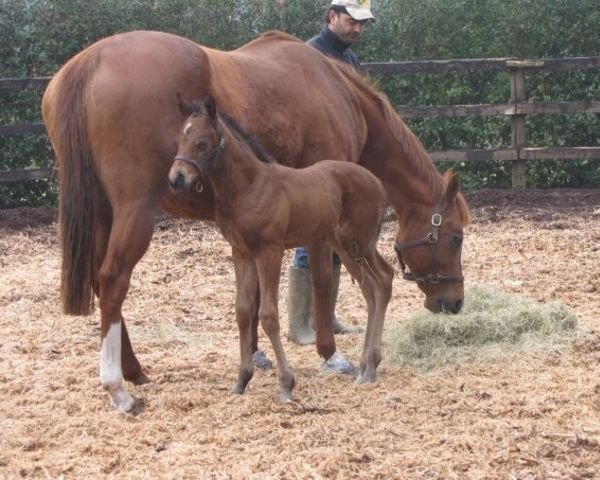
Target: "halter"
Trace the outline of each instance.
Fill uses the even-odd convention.
[[[438,273],[437,254],[436,246],[438,242],[438,230],[442,222],[442,215],[436,212],[432,214],[431,221],[431,232],[427,234],[424,238],[408,242],[402,243],[396,242],[394,248],[396,252],[401,266],[403,277],[406,280],[418,283],[429,283],[433,284],[446,283],[458,283],[463,282],[464,276],[455,276],[445,275]],[[402,251],[421,245],[429,245],[431,250],[431,264],[430,273],[422,276],[418,276],[414,273],[407,270],[407,267],[402,256]]]
[[[203,175],[202,170],[200,163],[213,162],[217,157],[224,149],[225,145],[225,139],[224,134],[222,129],[220,132],[220,137],[218,142],[212,150],[208,152],[204,155],[196,159],[181,155],[177,155],[174,160],[179,160],[189,164],[193,166],[199,172],[201,176]],[[203,191],[203,184],[199,180],[196,184],[196,189],[199,193]]]

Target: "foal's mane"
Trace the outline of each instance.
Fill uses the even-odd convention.
[[[236,138],[249,146],[256,157],[263,163],[274,163],[275,161],[258,140],[247,132],[239,123],[227,113],[222,111],[218,111],[218,118],[231,130]],[[194,101],[190,103],[191,111],[191,116],[207,115],[206,109],[204,103],[200,101]]]
[[[383,113],[385,121],[389,128],[392,135],[398,142],[413,174],[424,180],[430,187],[434,198],[443,196],[446,188],[446,179],[450,177],[451,171],[442,176],[432,162],[421,142],[407,126],[392,106],[386,95],[378,90],[371,79],[360,74],[351,66],[342,62],[334,61],[335,65],[350,83],[353,89],[365,95],[375,102],[379,109]],[[457,197],[457,201],[463,225],[466,226],[470,221],[470,215],[467,202],[460,193]]]
[[[251,149],[256,157],[263,163],[274,163],[274,159],[264,148],[260,142],[246,131],[239,123],[225,112],[219,111],[218,116],[229,129],[233,131],[234,135],[240,140],[247,144]]]

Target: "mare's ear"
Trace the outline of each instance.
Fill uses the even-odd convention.
[[[205,108],[208,115],[210,119],[215,120],[217,115],[217,110],[216,103],[213,97],[209,94],[205,99],[204,102]]]
[[[447,184],[446,195],[448,202],[450,202],[460,193],[462,188],[459,174],[452,171],[450,171],[445,174]]]
[[[185,100],[181,93],[177,92],[178,103],[180,111],[184,117],[188,117],[192,114],[193,110],[193,107],[191,103]]]

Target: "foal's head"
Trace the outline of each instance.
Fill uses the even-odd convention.
[[[169,185],[174,192],[185,192],[190,186],[197,183],[201,175],[208,176],[214,171],[216,161],[223,149],[225,143],[222,129],[219,122],[215,100],[210,96],[202,102],[187,102],[178,94],[180,111],[186,117],[178,137],[178,150],[173,164],[169,173]]]

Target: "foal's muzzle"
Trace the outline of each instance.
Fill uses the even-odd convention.
[[[192,180],[189,175],[190,174],[183,169],[173,167],[169,173],[169,186],[172,192],[180,194],[188,190],[192,185]],[[204,187],[202,176],[195,181],[194,185],[196,193],[203,193]],[[176,158],[176,160],[180,160],[180,158]]]
[[[185,176],[181,171],[177,171],[174,176],[169,175],[169,185],[172,191],[179,193],[185,189],[186,180]]]

